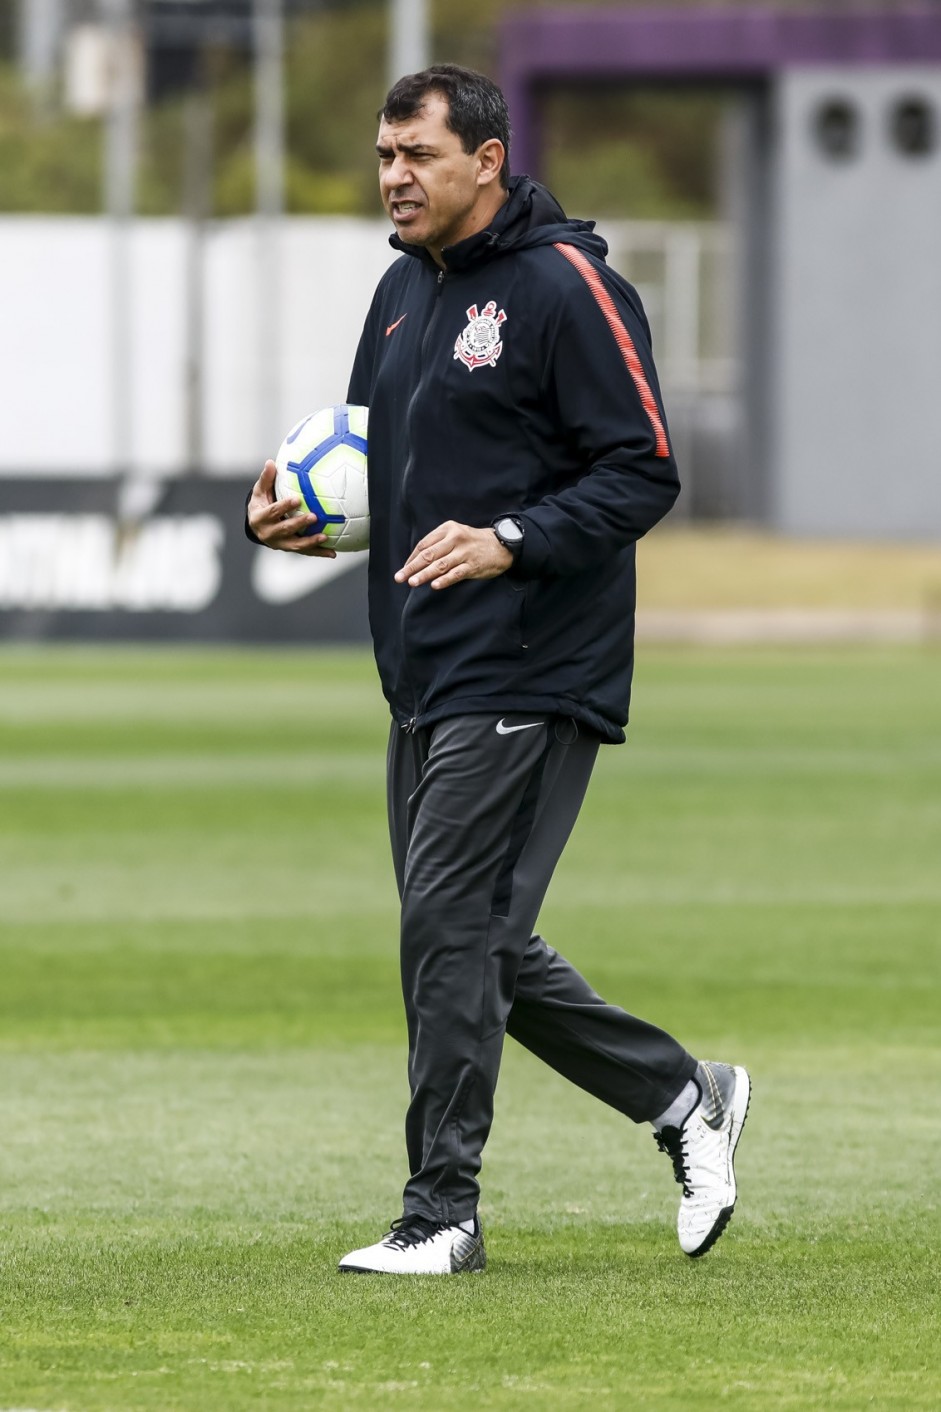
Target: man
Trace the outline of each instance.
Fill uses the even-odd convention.
[[[600,742],[623,742],[633,668],[634,543],[670,509],[679,488],[641,306],[634,290],[604,265],[606,246],[589,223],[569,221],[547,191],[527,177],[508,178],[509,123],[502,93],[481,75],[447,64],[399,80],[385,99],[378,136],[380,190],[401,256],[378,285],[356,356],[347,400],[369,406],[370,544],[369,607],[377,664],[393,718],[388,757],[388,810],[401,910],[401,968],[409,1038],[408,1179],[401,1217],[377,1244],[342,1258],[341,1271],[417,1274],[482,1270],[485,1260],[477,1179],[506,1032],[568,1078],[637,1122],[650,1121],[683,1189],[677,1232],[684,1252],[701,1256],[722,1233],[736,1201],[733,1155],[747,1113],[750,1085],[744,1068],[696,1060],[664,1032],[601,1000],[574,968],[533,932],[543,898],[584,796]],[[273,500],[274,464],[268,461],[248,503],[251,537],[286,552],[330,554],[311,514],[284,521],[301,502]]]

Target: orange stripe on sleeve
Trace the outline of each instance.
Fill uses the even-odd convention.
[[[634,344],[600,275],[585,255],[574,246],[556,242],[555,247],[579,272],[591,291],[613,334],[652,427],[655,437],[655,456],[668,457],[670,453],[666,434],[657,404],[648,382]]]

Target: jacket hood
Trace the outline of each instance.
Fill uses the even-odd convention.
[[[448,269],[454,271],[464,270],[495,256],[536,246],[563,243],[574,245],[601,260],[605,258],[608,248],[606,241],[594,232],[594,222],[568,219],[556,199],[547,188],[527,175],[519,175],[510,179],[508,199],[496,214],[488,228],[452,246],[446,247],[442,251]],[[395,232],[388,241],[392,247],[408,255],[432,260],[423,247],[405,243]]]

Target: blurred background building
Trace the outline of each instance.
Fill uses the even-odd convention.
[[[270,635],[277,574],[246,565],[238,530],[244,487],[300,414],[343,397],[353,351],[373,287],[391,257],[377,199],[371,131],[389,77],[444,57],[482,68],[505,82],[514,123],[513,167],[545,179],[571,215],[595,218],[611,246],[611,262],[638,286],[646,305],[685,488],[678,512],[692,520],[742,520],[788,533],[913,539],[941,534],[941,262],[941,6],[814,4],[699,6],[506,5],[498,0],[5,0],[0,34],[0,295],[6,335],[0,352],[0,625],[9,633]],[[362,632],[360,608],[343,613],[345,586],[330,579],[332,633]],[[284,637],[296,632],[278,607]]]

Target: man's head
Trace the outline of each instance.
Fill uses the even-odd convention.
[[[442,248],[485,228],[506,198],[509,178],[509,120],[505,101],[499,88],[482,74],[453,65],[440,65],[400,79],[389,92],[379,116],[380,189],[383,203],[403,241],[424,246],[438,260]]]

